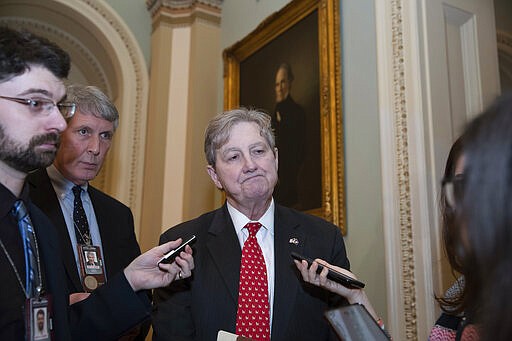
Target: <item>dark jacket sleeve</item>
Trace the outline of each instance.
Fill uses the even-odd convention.
[[[70,320],[73,340],[84,340],[115,339],[121,335],[127,330],[136,326],[140,323],[149,318],[150,306],[150,302],[145,292],[134,293],[123,272],[119,274],[110,279],[108,283],[97,289],[85,300],[70,306]]]
[[[111,340],[115,339],[131,328],[149,318],[151,303],[146,293],[142,292],[134,293],[123,272],[111,278],[108,283],[94,291],[86,300],[69,306],[69,292],[66,283],[63,263],[57,235],[55,229],[49,220],[35,205],[30,205],[30,214],[35,227],[41,254],[47,291],[53,298],[53,315],[54,327],[57,340]]]
[[[195,339],[195,328],[193,320],[191,307],[192,303],[191,290],[191,282],[189,278],[181,281],[175,281],[168,286],[163,288],[155,289],[153,295],[154,305],[152,315],[153,337],[153,341],[166,340],[186,341]],[[180,237],[178,229],[171,228],[160,237],[159,245]]]

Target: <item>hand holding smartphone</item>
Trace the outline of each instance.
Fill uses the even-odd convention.
[[[195,241],[196,237],[197,236],[193,235],[188,240],[184,241],[181,245],[165,254],[157,263],[157,265],[161,263],[172,263],[175,259],[181,252],[185,250],[185,246],[190,244]]]
[[[328,270],[327,278],[340,284],[348,288],[353,289],[361,289],[365,287],[365,284],[346,275],[327,266],[323,266],[322,264],[318,264],[317,273],[320,273],[324,267],[327,267],[329,271]],[[292,258],[300,261],[305,260],[308,264],[308,266],[312,266],[313,260],[309,258],[294,252],[291,253]]]

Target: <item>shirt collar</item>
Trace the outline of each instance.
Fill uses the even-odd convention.
[[[53,185],[55,191],[59,199],[63,199],[68,194],[72,195],[72,188],[76,185],[63,176],[62,174],[53,164],[46,168],[49,177]],[[87,192],[88,185],[87,183],[81,186]]]
[[[227,208],[234,225],[236,233],[239,234],[244,227],[247,223],[252,221],[228,202],[227,203]],[[262,217],[258,220],[264,228],[273,234],[274,228],[274,202],[273,197],[268,208]]]
[[[0,217],[4,217],[8,215],[13,208],[15,201],[19,199],[6,187],[0,182]],[[25,184],[20,195],[20,199],[22,199],[26,204],[28,201],[28,186]]]
[[[11,212],[15,202],[20,199],[24,202],[25,205],[28,209],[28,204],[30,201],[29,190],[29,186],[27,182],[25,182],[21,191],[19,197],[17,197],[6,187],[0,182],[0,217],[4,217]]]

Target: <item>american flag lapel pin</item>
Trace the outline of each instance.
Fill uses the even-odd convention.
[[[290,244],[298,245],[299,243],[298,239],[296,238],[290,238],[289,241]]]

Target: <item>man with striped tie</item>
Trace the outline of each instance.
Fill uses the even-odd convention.
[[[150,303],[146,294],[142,290],[167,285],[175,279],[189,277],[194,266],[190,247],[171,264],[156,264],[164,253],[180,244],[179,240],[153,249],[138,257],[120,273],[86,299],[70,306],[62,258],[57,233],[48,218],[29,200],[27,186],[23,186],[27,174],[36,169],[47,166],[53,162],[59,141],[59,136],[66,127],[65,118],[73,117],[76,105],[67,101],[63,80],[67,77],[70,66],[69,55],[48,40],[27,32],[0,27],[0,272],[2,276],[0,283],[0,340],[35,340],[36,334],[37,311],[46,310],[46,324],[53,340],[106,340],[115,338],[147,318]]]

